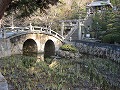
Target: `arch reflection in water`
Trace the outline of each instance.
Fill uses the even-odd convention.
[[[37,43],[32,39],[28,39],[24,42],[23,47],[23,55],[37,58],[37,61],[43,60],[44,62],[44,54],[38,54],[37,50],[38,48],[37,47]]]

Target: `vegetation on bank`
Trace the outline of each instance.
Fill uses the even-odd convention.
[[[64,51],[65,51],[75,52],[73,53],[78,52],[77,48],[74,46],[70,44],[65,44],[61,46],[60,49]]]
[[[103,11],[100,13],[96,12],[98,13],[95,13],[95,14],[92,19],[93,19],[92,28],[92,34],[94,31],[94,35],[92,35],[96,37],[94,38],[100,39],[102,42],[107,43],[113,44],[116,43],[120,44],[120,18],[119,20],[120,16],[120,1],[118,0],[111,0],[112,4],[114,7],[105,11]]]
[[[48,63],[44,62],[45,61],[36,62],[32,63],[32,67],[29,61],[29,64],[28,61],[29,59],[31,62],[31,59],[36,61],[36,58],[25,56],[10,56],[12,57],[1,58],[0,61],[0,66],[2,74],[4,75],[7,80],[9,85],[10,85],[16,90],[21,90],[25,89],[30,90],[45,90],[49,88],[50,89],[56,90],[60,90],[64,88],[65,90],[69,90],[82,89],[84,88],[89,89],[93,89],[98,88],[104,90],[119,90],[120,86],[119,78],[118,78],[120,75],[120,66],[108,60],[97,58],[89,57],[89,56],[76,60],[61,59],[57,60],[56,59],[52,59],[52,62]],[[27,63],[25,65],[24,63],[25,59]],[[26,66],[30,66],[31,67],[26,67]]]
[[[102,40],[104,43],[111,43],[109,44],[119,43],[120,45],[120,33],[115,34],[113,33],[109,34],[108,34],[103,37]]]

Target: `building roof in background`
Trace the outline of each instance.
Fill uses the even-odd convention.
[[[99,1],[94,1],[87,5],[89,7],[90,7],[103,6],[107,6],[105,5],[113,7],[109,0],[103,1],[105,0],[97,0]]]

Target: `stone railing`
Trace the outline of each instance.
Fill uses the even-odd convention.
[[[27,33],[42,33],[51,35],[61,40],[62,42],[64,39],[64,37],[53,30],[49,29],[51,28],[37,26],[32,26],[30,23],[30,26],[26,27],[5,27],[3,31],[2,33],[1,31],[1,38],[3,34],[3,38],[6,38],[13,37]],[[7,31],[8,30],[5,29],[12,29]]]
[[[73,41],[75,45],[79,50],[79,52],[86,54],[88,54],[96,56],[103,58],[105,58],[113,60],[119,63],[120,63],[120,45],[116,45],[106,44],[94,42],[81,41],[77,40],[75,41]]]
[[[33,31],[38,31],[48,34],[52,35],[61,39],[62,40],[64,40],[64,37],[53,30],[52,30],[49,28],[43,27],[33,26]]]

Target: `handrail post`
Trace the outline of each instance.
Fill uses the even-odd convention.
[[[61,34],[63,37],[64,29],[64,20],[61,25]]]
[[[43,27],[41,27],[40,30],[42,32]]]
[[[49,32],[51,35],[51,29],[50,27]]]
[[[30,24],[30,31],[34,30],[33,29],[33,27],[31,23]]]
[[[78,28],[79,28],[78,33],[78,39],[81,40],[82,39],[81,35],[82,37],[82,23],[80,17],[79,18],[78,25],[79,23]]]
[[[2,38],[6,38],[6,31],[4,27],[2,26],[1,30],[2,28]]]

